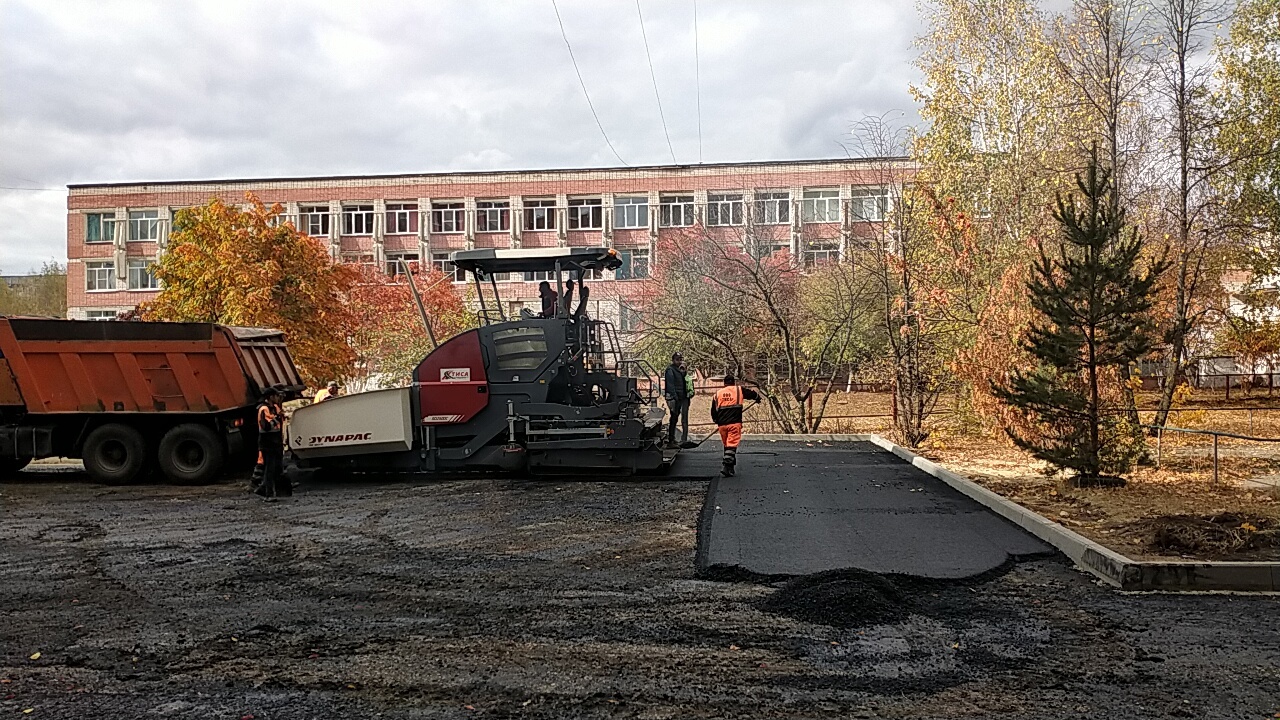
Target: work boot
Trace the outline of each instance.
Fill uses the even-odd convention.
[[[730,477],[734,475],[734,468],[731,464],[726,464],[722,466],[721,475],[723,477]]]

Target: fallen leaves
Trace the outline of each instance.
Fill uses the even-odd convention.
[[[30,661],[31,660],[38,660],[42,657],[42,653],[38,651],[29,656]]]

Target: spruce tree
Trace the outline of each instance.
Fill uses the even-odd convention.
[[[994,387],[997,396],[1036,419],[1039,432],[1025,435],[1012,428],[1006,429],[1014,443],[1057,468],[1074,471],[1077,484],[1092,484],[1105,474],[1123,472],[1131,466],[1133,457],[1117,451],[1137,433],[1106,398],[1105,383],[1151,350],[1156,339],[1149,316],[1155,283],[1166,264],[1162,258],[1140,269],[1143,242],[1135,229],[1126,229],[1125,211],[1115,200],[1111,173],[1099,167],[1095,152],[1084,174],[1076,177],[1079,195],[1058,196],[1054,217],[1060,227],[1060,238],[1050,245],[1039,239],[1028,287],[1034,314],[1024,347],[1039,363],[1033,371],[1014,370],[1007,385]]]

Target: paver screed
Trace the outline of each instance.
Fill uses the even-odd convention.
[[[1015,559],[1054,553],[1054,549],[943,483],[872,444],[862,442],[818,443],[748,440],[740,451],[737,476],[712,480],[699,524],[697,562],[699,571],[731,570],[766,576],[796,576],[844,568],[939,579],[962,579],[989,572]],[[720,448],[705,446],[688,459],[691,463]],[[798,446],[804,449],[804,468],[797,467],[792,453]]]

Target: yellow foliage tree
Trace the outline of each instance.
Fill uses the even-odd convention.
[[[323,244],[279,220],[282,209],[278,204],[268,208],[252,194],[245,195],[250,207],[241,210],[215,198],[205,205],[183,209],[176,216],[168,247],[154,270],[163,287],[155,299],[139,308],[141,316],[148,320],[214,322],[227,325],[277,328],[285,333],[293,357],[307,384],[316,385],[331,379],[345,379],[351,371],[356,356],[347,343],[356,321],[345,300],[360,276],[354,268],[333,263]]]

